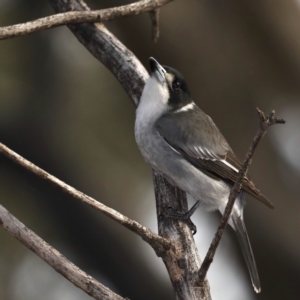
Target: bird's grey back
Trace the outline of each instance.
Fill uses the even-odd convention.
[[[195,106],[193,110],[183,111],[175,114],[167,113],[160,117],[156,122],[155,126],[162,135],[167,136],[170,142],[182,147],[182,149],[189,150],[188,152],[196,152],[195,147],[206,149],[208,149],[213,153],[221,156],[226,154],[231,149],[226,140],[209,116],[204,113],[199,107]],[[187,145],[190,149],[186,149]]]

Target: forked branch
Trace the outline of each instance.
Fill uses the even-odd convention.
[[[247,172],[253,156],[255,150],[260,141],[267,131],[270,126],[276,124],[283,124],[286,122],[282,119],[277,119],[275,116],[275,112],[274,110],[266,117],[262,111],[257,108],[258,116],[259,114],[260,123],[258,131],[252,142],[248,151],[245,159],[239,171],[239,175],[235,183],[230,192],[229,199],[222,217],[221,222],[216,233],[200,269],[199,274],[201,283],[205,278],[208,270],[212,262],[218,246],[225,229],[228,223],[235,201],[237,197],[240,192],[242,185],[242,181],[245,176]]]
[[[5,27],[0,27],[0,40],[10,38],[44,30],[64,25],[83,23],[88,23],[101,22],[138,14],[154,11],[155,16],[153,23],[153,38],[155,41],[158,37],[158,9],[172,0],[144,0],[134,3],[122,6],[99,10],[92,11],[88,10],[84,11],[72,11],[72,6],[70,6],[70,12],[60,13],[28,22]]]
[[[13,161],[41,178],[46,180],[59,187],[65,192],[84,203],[103,213],[120,224],[124,226],[138,235],[150,245],[155,251],[158,256],[162,256],[171,246],[171,242],[168,240],[154,233],[149,229],[135,221],[123,215],[117,211],[109,207],[108,207],[92,198],[74,188],[38,167],[13,151],[6,146],[0,142],[0,153],[4,155]]]
[[[100,300],[126,300],[126,299],[116,294],[80,269],[55,249],[39,237],[11,214],[0,204],[0,225],[1,225],[18,240],[22,243],[47,263],[59,273],[69,280],[76,286],[81,289],[95,299]]]

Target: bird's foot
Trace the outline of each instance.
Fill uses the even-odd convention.
[[[190,218],[194,213],[200,204],[200,203],[199,199],[191,208],[188,212],[184,213],[176,212],[173,207],[169,207],[166,214],[164,216],[168,218],[180,220],[185,220],[187,223],[193,235],[195,235],[197,231],[197,228],[191,220]]]

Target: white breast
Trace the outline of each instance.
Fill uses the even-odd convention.
[[[135,134],[136,141],[145,160],[150,163],[155,164],[158,156],[158,150],[161,154],[161,150],[157,149],[162,146],[161,143],[161,138],[155,128],[155,123],[159,117],[167,111],[168,105],[167,106],[169,95],[168,88],[163,86],[157,82],[155,78],[150,77],[146,83],[140,101],[139,105],[136,111]]]
[[[169,96],[168,87],[160,85],[154,77],[150,77],[146,83],[140,101],[139,105],[136,112],[136,122],[135,129],[138,130],[144,126],[151,126],[161,115],[167,111],[168,107],[167,103],[168,103]]]

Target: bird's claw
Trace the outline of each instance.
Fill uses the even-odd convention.
[[[168,218],[180,220],[184,220],[188,223],[187,224],[192,232],[193,235],[195,235],[197,231],[197,228],[191,220],[190,218],[194,213],[200,204],[200,201],[197,201],[188,212],[184,213],[176,212],[173,207],[169,207],[167,208],[167,212],[164,216]]]

